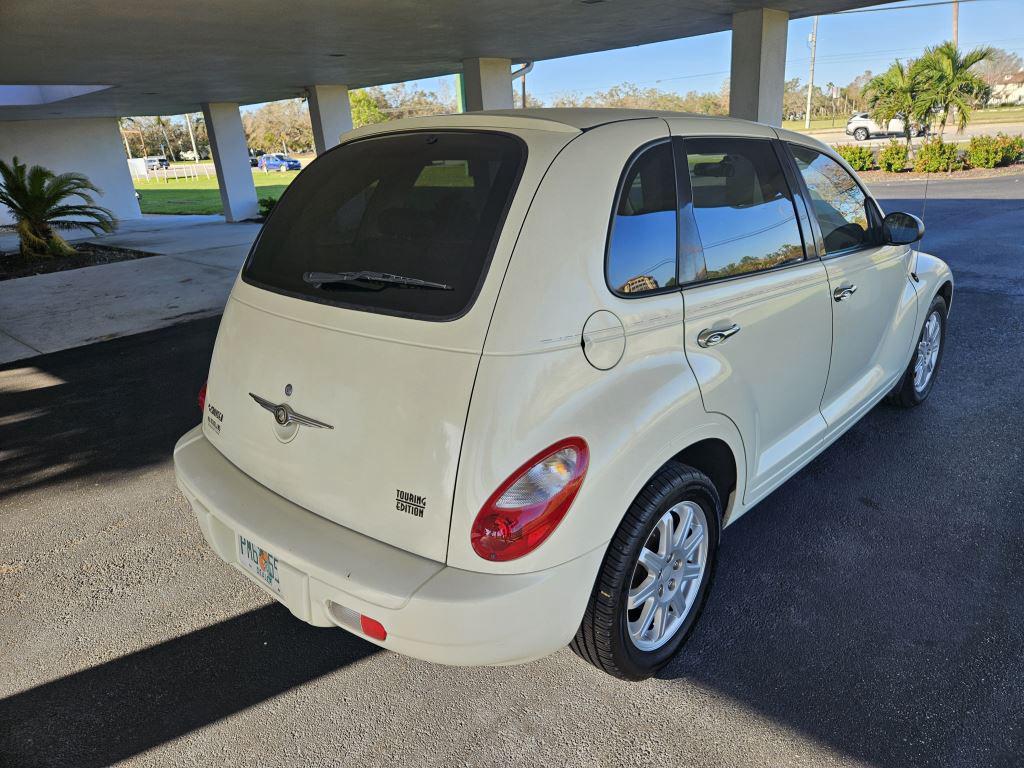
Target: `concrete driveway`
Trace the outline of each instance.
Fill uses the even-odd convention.
[[[220,314],[238,272],[261,225],[253,223],[226,224],[222,215],[202,216],[147,216],[122,222],[116,233],[95,237],[81,230],[71,239],[159,254],[143,259],[98,265],[76,270],[37,275],[0,282],[0,364],[170,325],[187,320]],[[0,252],[17,250],[17,235],[0,234]]]
[[[942,374],[927,405],[909,412],[881,405],[813,463],[725,533],[715,591],[686,652],[658,678],[631,686],[603,676],[566,650],[526,666],[495,669],[449,669],[386,653],[342,631],[305,627],[209,552],[173,482],[170,451],[176,437],[199,420],[194,396],[204,378],[217,321],[208,319],[0,367],[0,762],[10,766],[195,765],[578,766],[1017,766],[1024,751],[1024,495],[1021,394],[1024,390],[1024,179],[930,182],[925,248],[950,260],[959,280]],[[919,186],[878,185],[887,208],[920,209]]]

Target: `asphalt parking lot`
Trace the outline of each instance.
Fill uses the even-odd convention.
[[[449,669],[386,653],[342,631],[307,628],[224,565],[207,548],[174,484],[170,453],[176,438],[198,421],[195,396],[205,374],[218,321],[206,320],[0,366],[0,764],[7,766],[195,765],[582,766],[1011,766],[1024,760],[1024,410],[1024,176],[930,182],[925,248],[950,261],[958,280],[941,377],[927,405],[910,412],[881,405],[812,464],[725,532],[715,590],[685,654],[656,679],[631,685],[603,676],[566,650],[527,666],[493,669]],[[920,212],[921,183],[877,185],[885,208]]]

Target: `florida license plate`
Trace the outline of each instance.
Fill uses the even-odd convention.
[[[280,571],[276,556],[252,543],[243,536],[239,536],[239,560],[242,565],[275,592],[281,594]]]

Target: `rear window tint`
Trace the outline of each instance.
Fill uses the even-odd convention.
[[[308,166],[289,187],[267,221],[243,271],[243,279],[256,286],[300,298],[362,310],[434,320],[449,320],[469,310],[480,288],[525,161],[526,145],[511,135],[484,132],[444,131],[397,134],[362,140],[335,148]],[[303,276],[309,273],[382,273],[442,285],[448,289],[405,285],[363,279],[334,283],[310,283]]]

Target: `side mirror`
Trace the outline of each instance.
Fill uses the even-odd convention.
[[[885,216],[882,223],[883,237],[886,244],[895,245],[904,245],[916,243],[923,238],[925,231],[924,222],[914,215],[902,212],[894,212]]]

